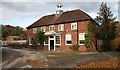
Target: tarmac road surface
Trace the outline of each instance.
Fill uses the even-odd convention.
[[[3,67],[12,62],[16,59],[20,57],[21,57],[21,52],[15,51],[9,48],[2,48],[2,50],[0,50],[0,53],[2,53],[2,55],[0,59],[1,61],[2,59],[2,67]]]

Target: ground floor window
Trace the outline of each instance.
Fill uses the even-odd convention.
[[[80,44],[84,45],[85,44],[85,40],[80,40]]]
[[[72,43],[71,39],[72,40],[71,38],[71,34],[66,34],[66,45],[71,45]]]
[[[44,44],[46,45],[50,44],[48,42],[48,37],[45,37],[45,41]]]
[[[32,45],[32,37],[29,37],[29,45]]]
[[[84,45],[85,43],[85,33],[79,33],[79,45]]]
[[[60,45],[60,36],[56,36],[55,35],[56,45]]]

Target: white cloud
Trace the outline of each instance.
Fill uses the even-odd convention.
[[[0,0],[3,2],[118,2],[120,0]]]
[[[37,21],[34,19],[35,20],[31,20],[31,19],[26,21],[26,20],[23,19],[30,18],[36,18],[40,17],[39,18],[46,15],[55,13],[56,9],[56,4],[59,2],[34,2],[31,0],[29,0],[33,2],[28,2],[28,0],[16,0],[15,2],[12,0],[14,2],[4,2],[7,1],[9,0],[3,0],[5,1],[0,3],[0,5],[3,5],[1,6],[0,7],[0,12],[2,9],[2,13],[0,15],[1,16],[0,19],[1,17],[3,22],[4,21],[3,23],[2,21],[2,24],[7,23],[13,24],[13,22],[15,26],[15,22],[17,26],[19,24],[20,26],[19,20],[17,23],[16,19],[19,19],[20,20],[22,24],[21,25],[24,26],[23,24],[25,24],[25,28],[28,25],[32,24],[33,21]],[[101,2],[63,2],[62,4],[64,5],[63,8],[65,11],[68,10],[80,9],[85,12],[89,14],[92,18],[95,18],[97,14],[96,14],[99,10],[99,9]],[[108,7],[109,5],[112,11],[112,13],[114,13],[117,17],[118,13],[118,6],[117,2],[108,2]],[[29,21],[31,22],[26,22]],[[20,1],[22,2],[19,2]]]

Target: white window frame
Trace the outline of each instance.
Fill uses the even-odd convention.
[[[76,30],[77,28],[77,22],[73,22],[75,23],[71,23],[71,30]],[[76,25],[76,28],[72,28],[72,26],[73,26]]]
[[[50,25],[49,27],[49,31],[54,31],[55,30],[55,28],[54,25]],[[54,30],[50,30],[51,26],[52,28],[53,26]]]
[[[55,38],[55,45],[61,45],[61,35],[56,35]],[[60,38],[60,44],[56,44],[56,36],[59,36]]]
[[[29,45],[32,45],[31,40],[32,36],[30,36],[29,39]]]
[[[64,29],[64,24],[59,24],[58,27],[58,31],[63,31]],[[59,27],[60,25],[61,29]]]
[[[79,45],[86,45],[84,44],[80,44],[80,40],[84,40],[85,42],[85,33],[79,33],[79,40]],[[80,35],[84,35],[84,38],[82,39],[80,39],[81,38]]]
[[[66,34],[65,37],[65,41],[66,45],[72,45],[72,35],[70,34]],[[67,35],[70,35],[71,36],[71,40],[66,40]],[[67,44],[67,41],[71,41],[71,44]]]
[[[33,28],[33,33],[37,33],[37,28]]]
[[[46,31],[46,27],[44,26],[42,26],[41,29],[41,31],[45,32]],[[43,29],[43,30],[42,31],[42,29]]]
[[[45,44],[45,40],[44,42],[44,46],[45,45],[49,45],[49,36],[48,39],[48,44]]]

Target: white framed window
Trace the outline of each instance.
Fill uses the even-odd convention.
[[[57,36],[55,36],[55,43],[56,45],[60,45],[61,43],[61,36],[59,35]]]
[[[32,37],[29,37],[29,45],[32,45]]]
[[[49,31],[54,31],[54,25],[50,25],[49,27]]]
[[[44,45],[48,45],[49,44],[48,39],[48,37],[45,37]]]
[[[71,23],[71,30],[73,30],[77,29],[77,22],[73,22],[75,23]]]
[[[85,33],[79,33],[79,45],[85,45]]]
[[[44,25],[42,28],[41,26],[41,31],[45,32],[46,31],[46,27]]]
[[[37,28],[33,28],[33,33],[37,33]]]
[[[64,29],[64,24],[59,24],[58,27],[58,31],[63,31]]]
[[[71,45],[72,43],[71,34],[66,34],[66,45]]]

